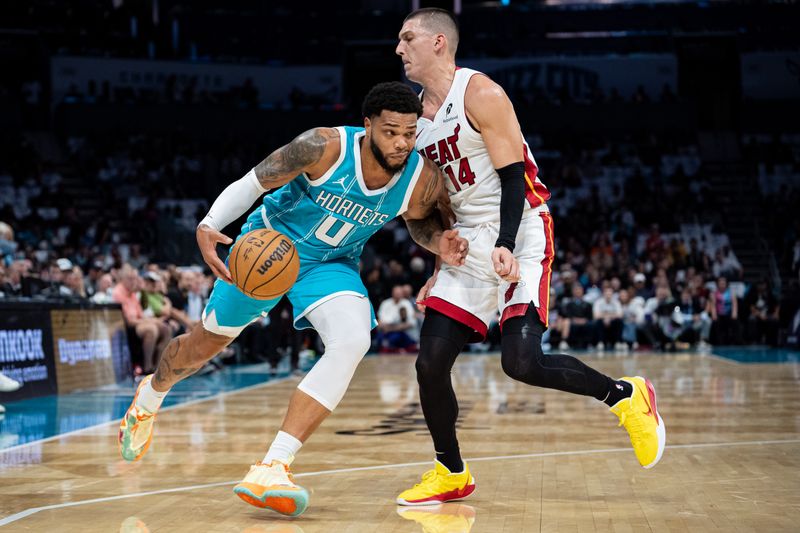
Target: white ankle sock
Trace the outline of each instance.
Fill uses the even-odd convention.
[[[294,457],[301,447],[303,443],[293,436],[283,431],[279,431],[276,436],[262,462],[268,464],[275,459],[288,465],[293,461]]]
[[[155,413],[160,407],[165,397],[169,391],[161,392],[155,390],[152,386],[152,377],[141,389],[138,394],[136,404],[151,413]]]

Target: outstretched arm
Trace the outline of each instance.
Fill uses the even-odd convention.
[[[468,241],[458,236],[457,230],[447,229],[450,224],[450,217],[451,213],[447,191],[444,185],[444,179],[438,167],[432,161],[425,159],[425,167],[422,175],[418,181],[409,203],[409,208],[403,215],[412,239],[424,248],[441,257],[442,261],[454,265],[460,265],[464,263],[468,249]]]
[[[228,282],[232,281],[228,269],[216,254],[216,244],[230,244],[232,240],[220,232],[222,229],[245,213],[262,194],[268,190],[279,187],[287,183],[303,172],[313,175],[324,172],[324,168],[333,153],[338,157],[338,133],[335,129],[325,128],[317,128],[304,132],[289,143],[273,152],[242,178],[230,184],[217,198],[206,216],[199,224],[195,234],[204,259],[216,276]]]

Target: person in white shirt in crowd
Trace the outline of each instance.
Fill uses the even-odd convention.
[[[638,331],[645,325],[644,300],[641,296],[635,296],[634,289],[622,289],[619,293],[619,300],[622,310],[622,341],[627,349],[637,350],[639,346],[638,339]]]
[[[598,327],[601,333],[601,340],[597,345],[597,350],[610,349],[621,349],[621,337],[623,325],[622,319],[623,315],[622,307],[610,283],[611,282],[603,282],[602,296],[593,302],[593,317],[597,321]]]
[[[723,276],[730,280],[736,281],[741,279],[743,274],[743,269],[741,264],[729,246],[725,246],[717,250],[714,261],[712,265],[712,272],[714,276],[718,278]]]
[[[414,307],[408,298],[404,297],[404,291],[403,286],[397,285],[392,288],[392,297],[383,301],[379,306],[378,315],[379,344],[381,350],[409,350],[417,344],[412,335],[416,332],[417,324]]]
[[[192,322],[196,323],[202,320],[202,313],[205,307],[207,298],[204,289],[205,278],[200,272],[187,271],[184,275],[188,278],[188,290],[186,306],[184,310],[188,317]]]
[[[113,277],[108,272],[99,277],[96,285],[95,292],[90,299],[93,303],[100,304],[106,304],[115,303],[112,294],[114,283]]]

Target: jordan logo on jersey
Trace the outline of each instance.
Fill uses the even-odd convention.
[[[343,188],[345,185],[345,181],[349,176],[349,174],[346,174],[339,179],[333,182],[333,183],[337,185],[341,185]]]
[[[471,170],[468,158],[462,157],[457,144],[458,142],[461,125],[457,123],[452,135],[431,144],[420,150],[420,154],[437,163],[450,180],[456,192],[475,183],[475,175]],[[457,176],[452,164],[449,164],[458,161],[458,172]]]

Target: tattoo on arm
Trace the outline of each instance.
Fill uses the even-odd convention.
[[[299,174],[305,168],[316,163],[322,158],[328,141],[338,134],[334,131],[317,128],[302,133],[288,144],[276,150],[254,168],[256,175],[263,188],[273,188],[277,185],[282,184],[281,180],[285,180],[287,176],[293,176]]]
[[[446,191],[443,190],[443,184],[441,176],[441,171],[436,166],[432,164],[432,170],[423,190],[420,200],[420,207],[428,213],[423,219],[416,219],[406,220],[407,227],[410,235],[414,241],[427,249],[431,250],[432,242],[435,235],[443,231],[445,227],[442,220],[442,215],[436,206],[444,193],[446,198]]]
[[[442,232],[444,228],[438,211],[432,211],[428,216],[423,219],[409,220],[406,221],[408,231],[413,240],[425,248],[432,251],[433,239],[436,234]]]

